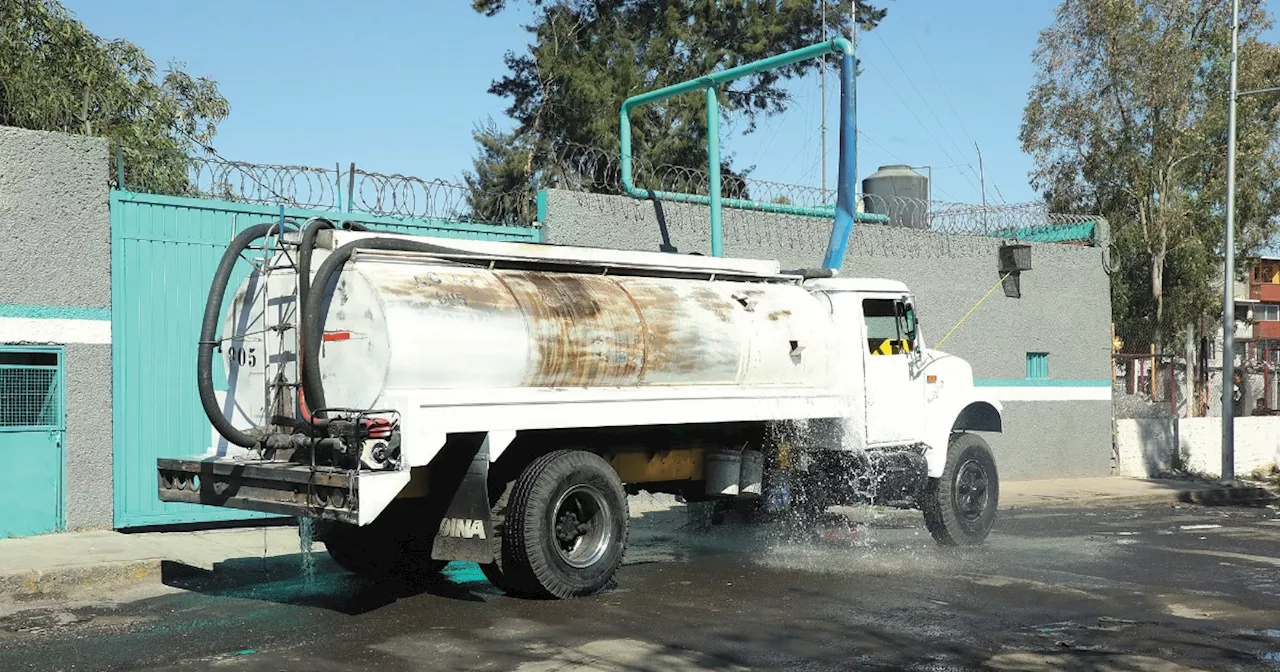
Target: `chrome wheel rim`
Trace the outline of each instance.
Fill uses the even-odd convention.
[[[565,491],[557,500],[552,510],[553,542],[559,556],[569,566],[580,569],[593,565],[605,555],[612,537],[611,512],[608,502],[600,491],[591,485],[578,484]]]

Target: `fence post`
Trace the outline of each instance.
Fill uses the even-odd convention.
[[[355,169],[354,161],[350,163],[348,178],[348,189],[347,208],[346,212],[351,212],[353,208]]]
[[[1151,374],[1150,378],[1151,396],[1153,400],[1157,399],[1157,383],[1158,367],[1155,349],[1155,344],[1150,344],[1151,362]]]
[[[1186,401],[1187,413],[1187,417],[1194,417],[1194,409],[1192,400],[1193,394],[1193,373],[1195,356],[1194,347],[1194,338],[1192,325],[1188,324],[1185,330],[1185,363],[1186,375],[1184,385],[1184,396]]]
[[[337,200],[337,210],[340,212],[344,211],[343,208],[341,178],[340,163],[335,162],[335,185]]]

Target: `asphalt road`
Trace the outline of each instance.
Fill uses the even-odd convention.
[[[952,551],[935,547],[916,514],[859,512],[871,525],[857,541],[787,542],[772,528],[721,527],[711,533],[677,532],[679,512],[652,513],[642,519],[617,587],[597,597],[560,602],[511,599],[495,592],[472,565],[452,565],[447,580],[418,585],[364,583],[349,578],[322,556],[309,579],[293,564],[268,566],[249,558],[220,567],[212,577],[180,567],[169,567],[164,594],[76,606],[42,605],[0,618],[0,670],[199,670],[340,672],[375,670],[661,671],[767,669],[808,670],[1095,670],[1280,669],[1280,513],[1273,509],[1163,507],[1004,511],[988,544],[978,550]]]

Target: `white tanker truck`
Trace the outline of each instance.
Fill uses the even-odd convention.
[[[378,234],[312,219],[299,232],[268,223],[245,230],[229,247],[210,291],[199,348],[200,396],[216,435],[212,454],[158,461],[159,499],[313,518],[332,558],[349,571],[366,574],[438,571],[448,561],[475,561],[498,587],[512,594],[566,597],[595,593],[612,581],[628,540],[628,492],[676,493],[688,501],[774,510],[792,506],[810,510],[869,501],[922,509],[930,533],[943,545],[979,545],[993,524],[999,492],[996,464],[979,432],[1001,432],[1000,405],[978,393],[966,361],[926,347],[908,287],[894,280],[837,278],[833,272],[785,272],[772,261]],[[233,265],[252,243],[274,250],[236,291],[219,338],[216,329]],[[215,392],[211,372],[217,355],[227,370],[229,392]]]

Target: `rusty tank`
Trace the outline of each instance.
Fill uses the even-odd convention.
[[[466,254],[486,246],[484,241],[447,241],[462,259],[403,253],[371,253],[356,255],[324,290],[327,307],[319,356],[328,406],[376,409],[389,393],[406,391],[665,386],[822,386],[828,377],[833,328],[828,305],[803,287],[800,278],[779,273],[776,263],[671,255],[670,268],[629,268],[626,252],[534,245],[523,246],[543,260],[507,267],[466,264]],[[267,273],[254,272],[239,287],[226,315],[223,334],[236,334],[224,352],[236,425],[259,426],[271,415],[291,414],[297,382],[297,276],[283,254]],[[316,263],[338,245],[361,234],[325,232],[316,250]]]

